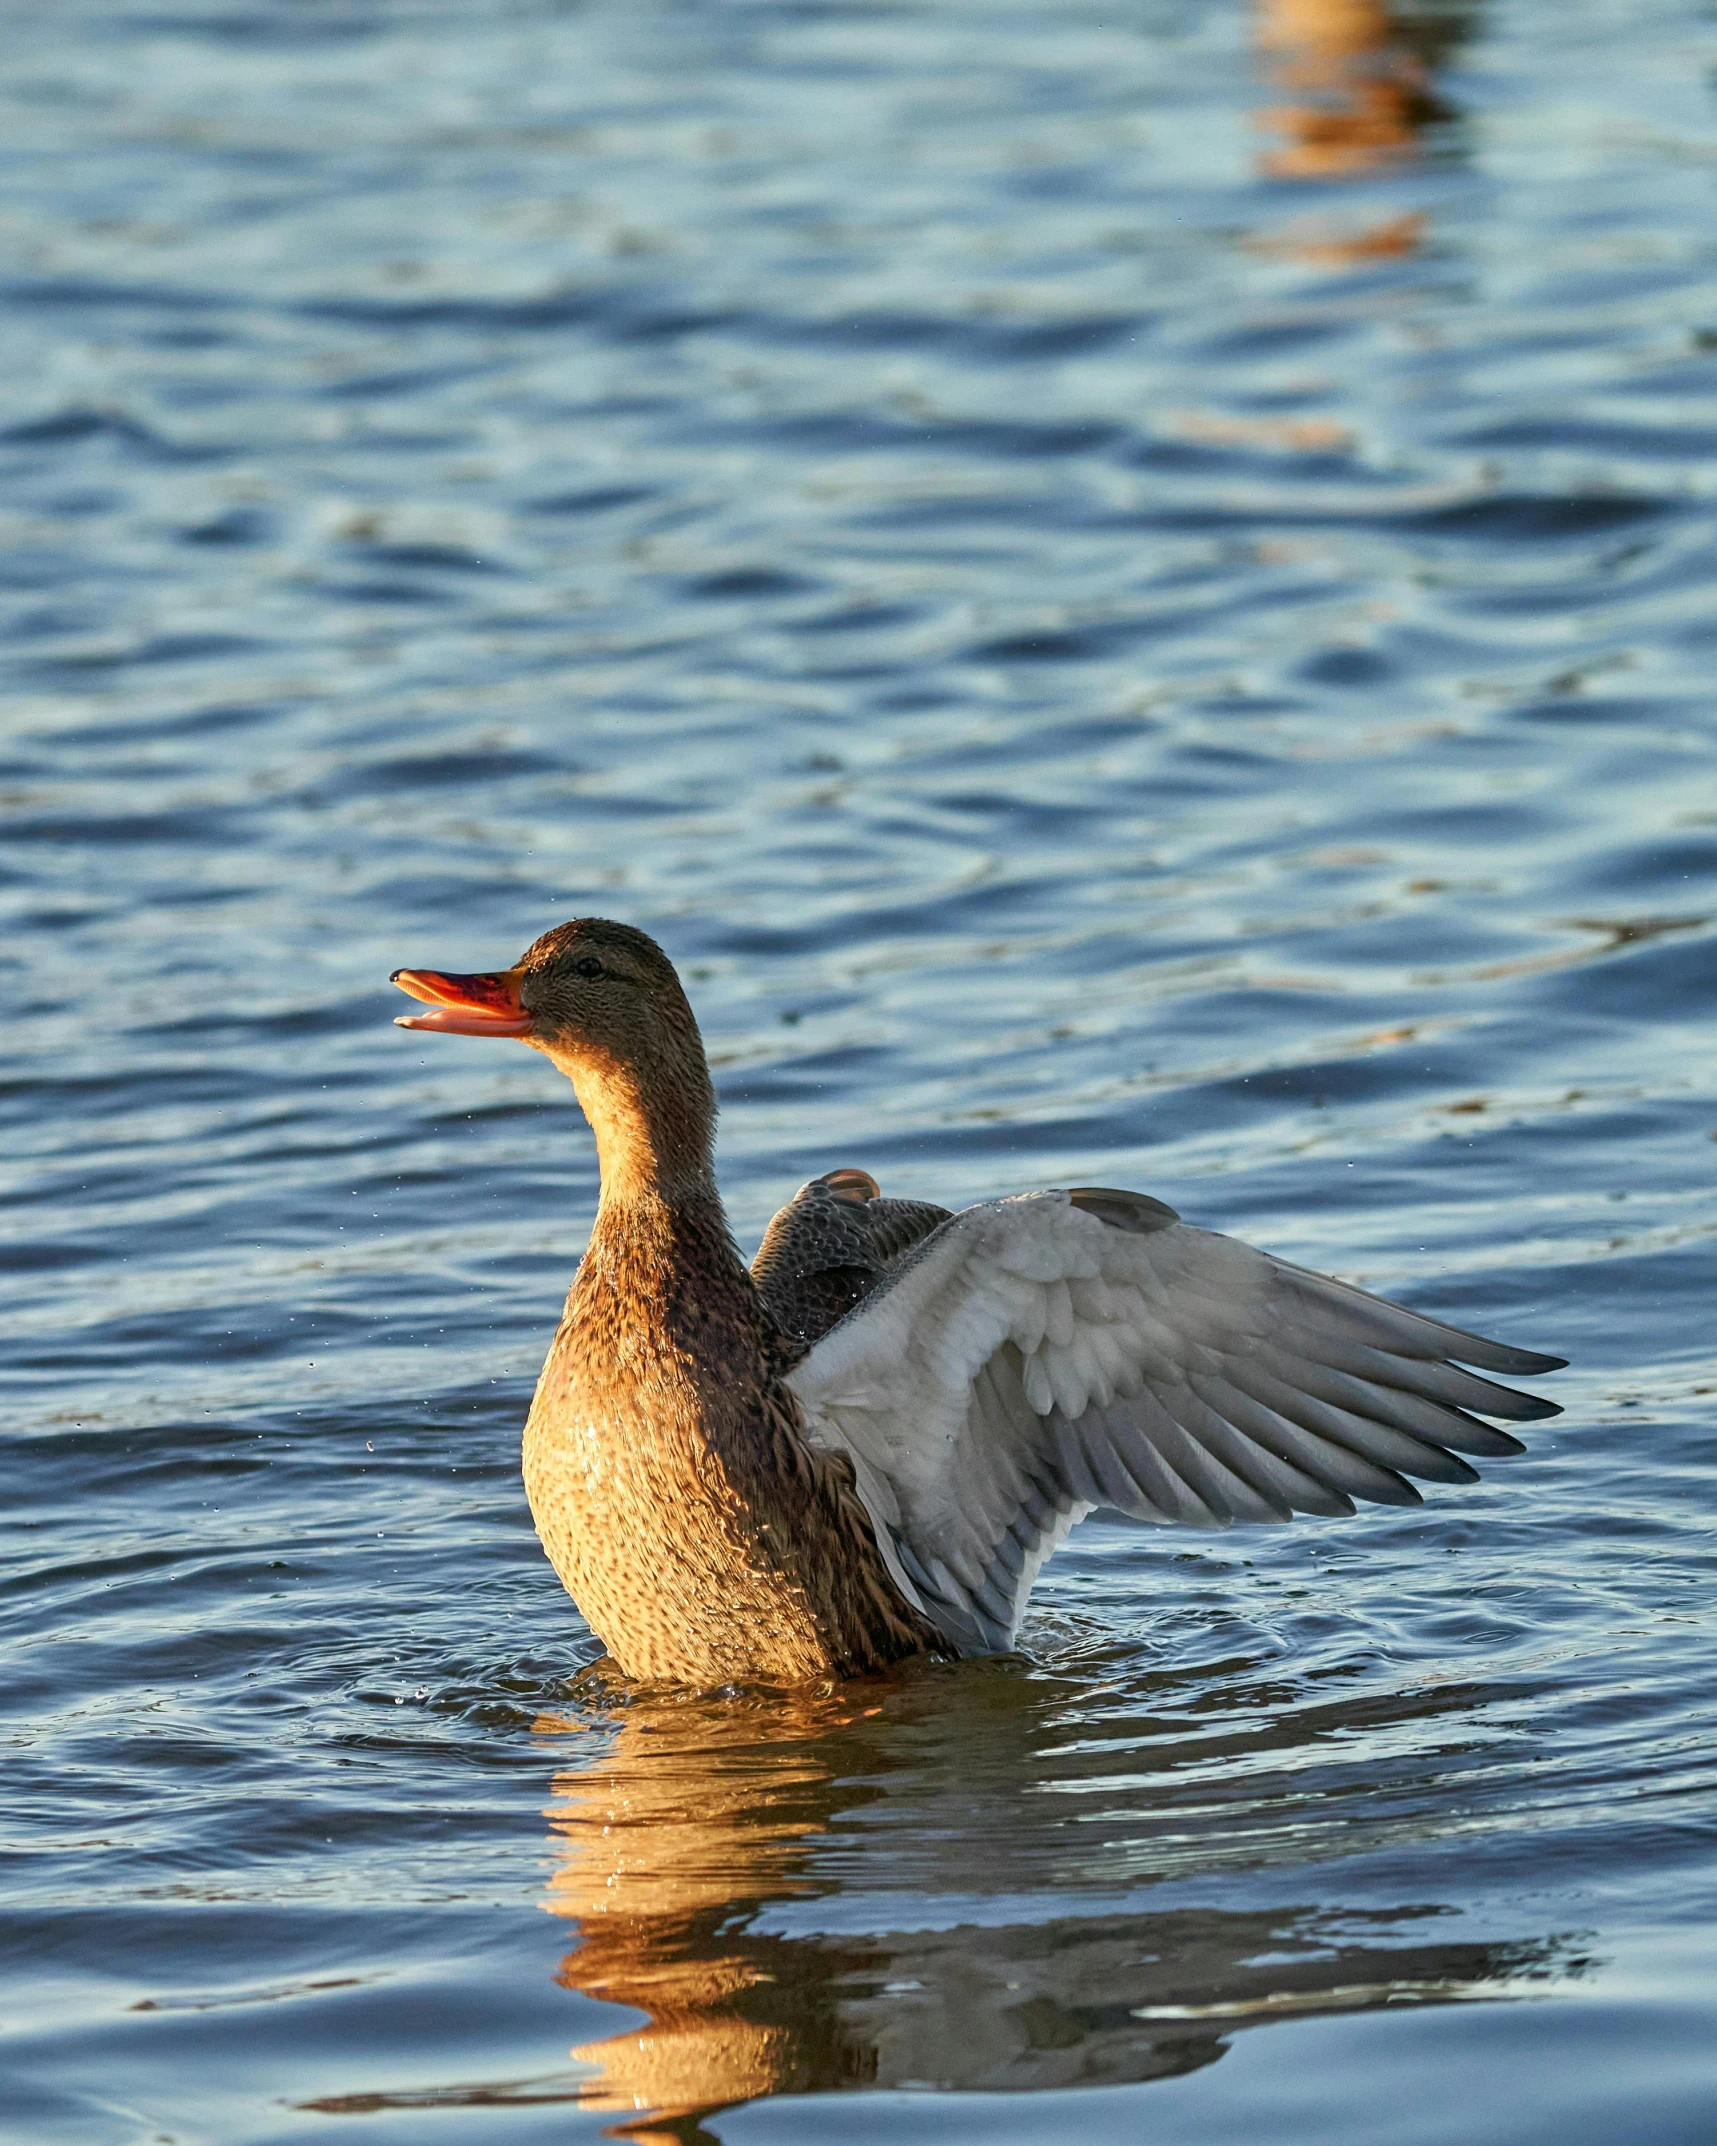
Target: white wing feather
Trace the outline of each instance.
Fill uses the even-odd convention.
[[[1100,1503],[1151,1521],[1211,1527],[1353,1511],[1352,1499],[1416,1504],[1408,1474],[1449,1482],[1474,1479],[1456,1453],[1513,1454],[1520,1444],[1468,1412],[1526,1420],[1555,1413],[1554,1405],[1487,1382],[1459,1364],[1517,1373],[1556,1368],[1557,1361],[1483,1340],[1180,1221],[1142,1196],[1046,1192],[974,1207],[946,1222],[902,1263],[899,1273],[829,1332],[790,1376],[812,1443],[847,1453],[895,1581],[962,1653],[1007,1650],[1039,1566],[1078,1520]]]

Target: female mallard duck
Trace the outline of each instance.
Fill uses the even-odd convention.
[[[1563,1361],[1490,1342],[1190,1225],[1146,1195],[1096,1188],[1048,1191],[949,1211],[886,1199],[864,1171],[841,1169],[811,1183],[774,1220],[749,1272],[731,1237],[713,1175],[714,1096],[698,1027],[671,963],[643,932],[588,918],[545,933],[511,970],[477,976],[400,969],[392,980],[434,1010],[400,1018],[406,1028],[518,1038],[568,1074],[597,1141],[602,1187],[593,1230],[537,1388],[524,1435],[524,1475],[536,1526],[558,1575],[622,1669],[633,1677],[702,1685],[860,1674],[913,1654],[1007,1651],[1041,1562],[1099,1504],[1154,1522],[1214,1527],[1420,1501],[1408,1479],[1473,1481],[1461,1454],[1513,1455],[1521,1444],[1473,1414],[1530,1421],[1559,1411],[1457,1366],[1535,1375]]]

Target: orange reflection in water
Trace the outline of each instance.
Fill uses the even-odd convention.
[[[543,1718],[541,1732],[574,1740],[549,1813],[555,1857],[544,1907],[578,1926],[557,1978],[569,1989],[643,2014],[641,2022],[573,2049],[578,2105],[613,2118],[612,2136],[710,2146],[704,2118],[737,2102],[854,2088],[1050,2092],[1182,2076],[1219,2060],[1236,2030],[1278,2017],[1514,1996],[1570,1971],[1562,1939],[1474,1943],[1437,1904],[1345,1906],[1327,1898],[1326,1846],[1314,1855],[1306,1906],[1151,1906],[1151,1877],[1206,1866],[1189,1832],[1232,1823],[1232,1798],[1210,1819],[1207,1786],[1174,1801],[1182,1753],[1153,1745],[1151,1790],[1116,1779],[1108,1824],[1094,1822],[1089,1774],[1115,1762],[1067,1742],[1067,1720],[1094,1703],[1087,1687],[969,1665],[826,1692],[718,1697],[628,1695],[601,1719]],[[1253,1715],[1264,1690],[1246,1698],[1266,1763],[1251,1787],[1265,1813],[1304,1799],[1302,1766],[1277,1774],[1266,1753],[1317,1745],[1323,1732],[1311,1714]],[[1431,1731],[1428,1764],[1446,1766],[1469,1694],[1446,1683],[1403,1699],[1401,1712],[1444,1725]],[[1158,1733],[1168,1685],[1152,1681],[1141,1701]]]
[[[581,1925],[581,1942],[560,1970],[565,1985],[648,2013],[648,2024],[571,2052],[599,2073],[582,2096],[586,2106],[616,2112],[650,2109],[672,2117],[822,2082],[829,2053],[820,2046],[828,2008],[805,1983],[821,1979],[816,1953],[743,1931],[749,1910],[808,1890],[802,1866],[807,1845],[826,1831],[833,1802],[831,1770],[842,1732],[873,1711],[844,1692],[775,1697],[762,1708],[736,1700],[643,1703],[621,1713],[605,1751],[582,1769],[557,1776],[551,1822],[560,1856],[544,1905]],[[640,2140],[658,2135],[647,2125],[625,2127]],[[538,1727],[551,1731],[571,1726],[546,1719]]]
[[[1270,84],[1291,100],[1260,113],[1262,124],[1285,137],[1286,147],[1265,156],[1263,168],[1273,176],[1322,179],[1354,176],[1414,154],[1420,130],[1432,119],[1448,116],[1432,92],[1427,42],[1379,0],[1257,0],[1256,39]]]
[[[1253,251],[1292,258],[1316,266],[1339,268],[1382,260],[1404,258],[1416,253],[1424,237],[1428,222],[1422,213],[1410,212],[1355,232],[1343,233],[1321,228],[1304,228],[1251,238],[1249,244]]]
[[[1376,0],[1255,0],[1255,41],[1265,79],[1279,99],[1258,112],[1259,125],[1277,136],[1281,145],[1260,157],[1267,176],[1306,181],[1348,180],[1386,171],[1419,155],[1423,130],[1454,115],[1436,87],[1437,70],[1470,34],[1473,10],[1459,5],[1410,9]],[[1398,213],[1361,231],[1292,233],[1261,242],[1265,249],[1336,267],[1411,254],[1422,238],[1425,219],[1418,213]]]

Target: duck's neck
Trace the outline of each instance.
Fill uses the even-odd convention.
[[[719,1205],[713,1166],[714,1096],[704,1063],[673,1068],[669,1077],[651,1077],[651,1070],[585,1052],[566,1068],[596,1140],[601,1178],[600,1215],[615,1218],[630,1209],[643,1212]]]
[[[576,1285],[580,1351],[593,1364],[632,1359],[644,1336],[684,1361],[702,1365],[724,1384],[743,1383],[753,1372],[762,1328],[752,1280],[729,1229],[713,1174],[713,1094],[700,1055],[695,1070],[681,1066],[670,1081],[639,1080],[630,1067],[584,1061],[571,1069],[579,1099],[596,1137],[601,1171],[601,1198]],[[703,1437],[709,1428],[700,1414],[679,1424]]]

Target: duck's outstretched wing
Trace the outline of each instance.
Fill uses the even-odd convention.
[[[847,1453],[896,1582],[962,1653],[1006,1651],[1040,1564],[1077,1520],[1101,1504],[1152,1521],[1208,1527],[1352,1513],[1355,1499],[1402,1505],[1421,1502],[1408,1477],[1466,1483],[1475,1473],[1458,1455],[1505,1456],[1524,1449],[1480,1414],[1525,1422],[1559,1413],[1554,1403],[1495,1384],[1460,1365],[1521,1376],[1560,1368],[1562,1360],[1493,1343],[1181,1221],[1172,1210],[1139,1194],[1084,1187],[989,1203],[950,1217],[890,1269],[857,1308],[830,1329],[789,1376],[812,1443]]]

